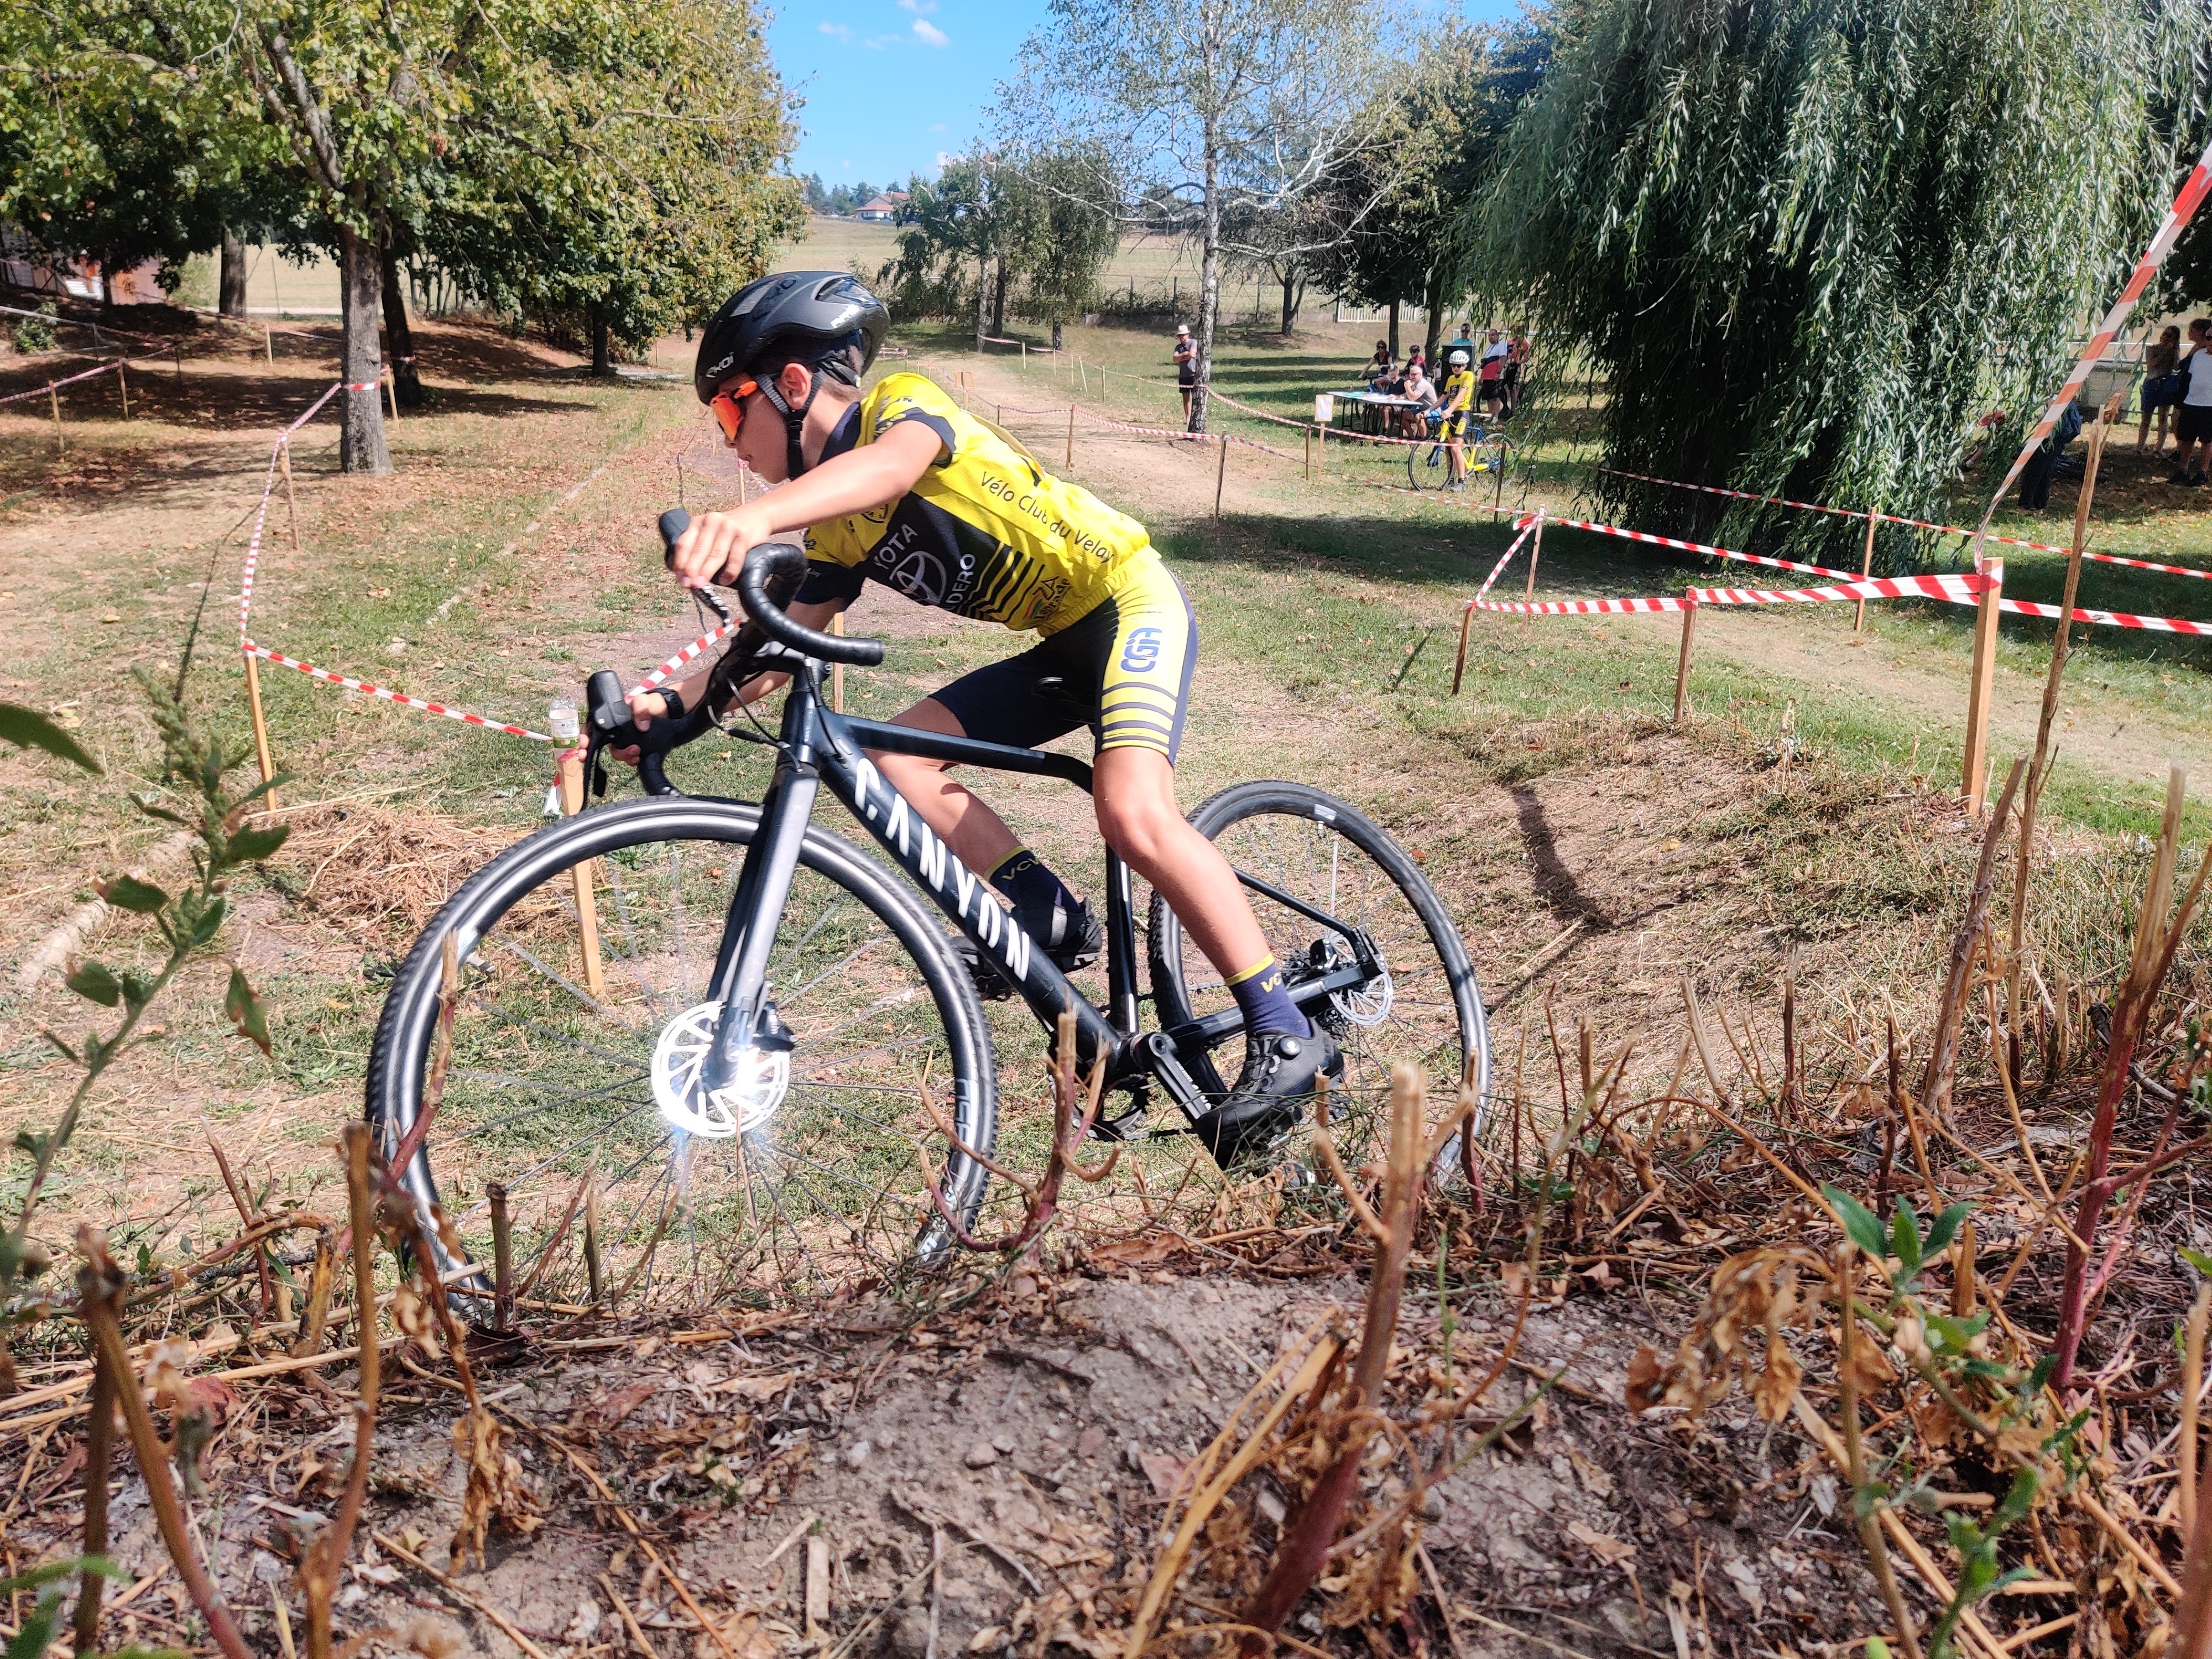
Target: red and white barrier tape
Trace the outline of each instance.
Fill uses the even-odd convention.
[[[1529,515],[1515,521],[1516,527],[1520,531],[1488,574],[1474,597],[1478,603],[1482,601],[1514,556],[1533,533],[1534,526],[1541,515]]]
[[[663,685],[671,675],[696,659],[708,647],[735,633],[741,623],[735,621],[719,624],[715,629],[684,647],[665,662],[642,677],[635,690],[655,689]]]
[[[1980,593],[1995,585],[1990,578],[1975,574],[1923,575],[1850,580],[1836,586],[1794,590],[1765,590],[1724,588],[1692,588],[1689,592],[1698,604],[1735,605],[1854,601],[1863,599],[1933,598],[1957,604],[1975,605]]]
[[[1638,598],[1528,603],[1471,600],[1471,608],[1491,612],[1539,616],[1680,612],[1691,602],[1674,595]]]
[[[393,703],[463,723],[538,742],[552,743],[556,739],[523,726],[451,708],[326,670],[248,640],[242,641],[242,648],[246,654],[298,671],[316,679]]]
[[[1856,519],[1865,519],[1866,514],[1835,507],[1658,477],[1612,468],[1596,468],[1597,471],[1668,487]],[[2124,556],[2084,550],[2085,560],[2212,581],[2212,570],[2185,567]],[[1875,514],[1878,521],[1969,538],[1974,532],[1962,527],[1885,513]],[[1984,541],[2059,555],[2070,554],[2069,548],[2024,538],[1992,534],[1985,536]]]
[[[35,388],[0,398],[0,405],[38,397],[60,387],[119,369],[129,359],[115,359],[89,369],[51,381]]]
[[[2212,636],[2212,623],[2180,619],[2076,607],[2071,617],[2077,622],[2191,635]],[[2056,620],[2062,611],[2059,605],[2007,599],[1999,600],[2001,611]]]
[[[2169,253],[2179,234],[2195,214],[2212,184],[2212,143],[2208,143],[2172,204],[2121,293],[2090,338],[2065,380],[2029,434],[1984,512],[1979,531],[1985,535],[1990,518],[2033,453],[2053,429],[2063,409],[2075,401],[2095,364],[2101,359]]]
[[[264,477],[264,483],[249,536],[242,574],[239,633],[241,649],[250,649],[249,617],[261,545],[279,466],[279,455],[289,441],[342,389],[356,389],[337,383],[329,387],[277,437],[272,447]]]
[[[1858,580],[1855,574],[1772,556],[1757,555],[1595,522],[1561,519],[1547,519],[1547,522],[1571,528],[1730,560],[1851,581]]]

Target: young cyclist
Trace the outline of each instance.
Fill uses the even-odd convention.
[[[1443,419],[1441,432],[1446,445],[1448,478],[1445,489],[1455,491],[1465,489],[1468,466],[1463,439],[1468,425],[1470,407],[1476,391],[1476,380],[1470,369],[1470,353],[1455,347],[1447,356],[1449,373],[1443,387],[1442,397]]]
[[[796,621],[823,629],[872,579],[920,603],[1043,636],[1024,653],[966,675],[897,716],[902,726],[1030,748],[1088,724],[1097,742],[1093,804],[1105,841],[1162,895],[1233,993],[1246,1023],[1246,1057],[1233,1089],[1196,1127],[1207,1148],[1224,1164],[1277,1141],[1309,1103],[1319,1075],[1342,1076],[1338,1046],[1297,1007],[1231,866],[1176,806],[1173,771],[1197,655],[1198,629],[1188,599],[1136,521],[1055,477],[919,374],[891,374],[864,393],[859,386],[889,327],[888,312],[871,292],[843,273],[799,271],[762,278],[732,297],[706,327],[695,370],[695,387],[738,455],[775,489],[737,511],[699,515],[674,548],[673,569],[687,588],[734,573],[753,545],[804,531],[810,574],[787,609]],[[1102,934],[1089,907],[938,760],[875,752],[869,758],[963,862],[1004,894],[1018,924],[1066,971],[1096,960]],[[629,698],[637,726],[695,708],[710,678],[702,672],[667,693],[639,690]],[[766,676],[744,689],[748,701],[783,683]]]

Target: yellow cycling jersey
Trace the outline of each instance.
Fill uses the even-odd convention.
[[[1475,376],[1468,369],[1458,369],[1449,374],[1443,388],[1443,405],[1449,410],[1464,410],[1469,406],[1477,383]]]
[[[817,524],[805,536],[811,573],[797,599],[808,604],[856,597],[866,579],[883,583],[917,602],[1015,629],[1053,634],[1081,618],[1110,595],[1115,576],[1138,561],[1157,559],[1144,526],[1079,487],[1052,477],[1014,443],[962,410],[944,391],[921,374],[903,372],[885,377],[845,414],[823,449],[823,460],[873,441],[896,424],[919,421],[940,440],[939,455],[908,494],[870,511]]]

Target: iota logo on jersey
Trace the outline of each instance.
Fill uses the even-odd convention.
[[[1124,672],[1134,674],[1148,673],[1158,665],[1162,649],[1162,635],[1160,629],[1146,626],[1132,630],[1127,638],[1119,668]]]

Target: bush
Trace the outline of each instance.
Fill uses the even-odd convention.
[[[58,345],[58,332],[54,320],[58,315],[56,307],[50,301],[40,307],[37,315],[19,317],[13,321],[12,341],[16,350],[26,355],[52,350]]]

